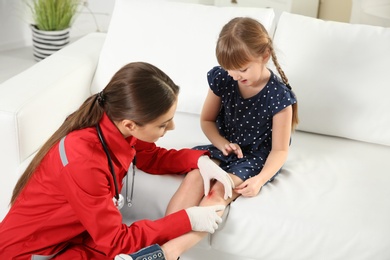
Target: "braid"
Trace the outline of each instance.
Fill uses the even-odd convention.
[[[272,41],[270,45],[271,56],[274,64],[284,84],[291,89],[290,85],[289,84],[288,79],[281,67],[279,63],[275,52],[273,47],[272,46]]]
[[[279,63],[275,52],[273,46],[272,41],[273,40],[269,39],[269,47],[271,54],[272,59],[275,66],[283,82],[286,85],[287,89],[288,87],[291,91],[292,89],[288,81],[288,79],[281,67]],[[292,118],[292,130],[294,130],[299,122],[298,113],[298,105],[299,104],[296,103],[292,104],[293,115]]]

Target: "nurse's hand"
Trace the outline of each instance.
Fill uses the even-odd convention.
[[[214,233],[218,226],[222,222],[222,218],[216,213],[225,209],[225,205],[217,205],[213,206],[209,206],[205,207],[200,206],[196,206],[186,209],[187,214],[189,218],[193,231],[197,231],[204,232]]]
[[[198,167],[204,183],[204,193],[206,197],[209,193],[210,189],[210,180],[215,179],[223,184],[225,192],[224,194],[224,198],[225,200],[232,197],[232,191],[234,187],[234,184],[228,173],[227,173],[223,170],[207,156],[201,156],[198,160]]]

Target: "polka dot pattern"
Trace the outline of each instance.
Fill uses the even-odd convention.
[[[215,67],[208,72],[208,81],[211,89],[216,95],[221,97],[222,102],[221,109],[216,121],[220,134],[224,136],[230,142],[239,144],[244,154],[244,158],[239,159],[234,155],[225,156],[217,149],[211,145],[195,147],[199,149],[209,150],[212,157],[221,161],[221,167],[228,172],[233,173],[244,180],[254,176],[260,172],[271,149],[272,123],[272,119],[274,115],[288,106],[296,103],[296,99],[294,95],[281,81],[272,71],[270,79],[264,88],[257,94],[249,98],[243,98],[240,94],[237,81],[234,81],[222,67]]]

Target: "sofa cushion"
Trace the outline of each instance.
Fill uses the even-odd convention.
[[[100,91],[108,82],[114,73],[121,67],[127,63],[135,61],[145,61],[156,65],[169,75],[181,88],[181,92],[177,111],[200,113],[208,87],[206,76],[208,70],[217,64],[215,56],[215,46],[218,35],[223,25],[235,16],[251,16],[262,22],[271,32],[274,20],[274,13],[272,9],[260,8],[244,8],[220,7],[195,4],[164,1],[156,1],[118,0],[115,6],[107,35],[106,41],[102,51],[94,80],[92,86],[92,93]]]
[[[249,198],[241,197],[231,204],[227,217],[221,227],[212,235],[210,240],[203,241],[197,248],[206,248],[234,256],[238,259],[293,259],[325,259],[387,259],[390,254],[389,244],[390,240],[387,225],[390,214],[390,206],[383,201],[390,196],[390,177],[386,170],[390,168],[390,162],[387,158],[390,153],[390,147],[341,138],[296,131],[293,136],[289,157],[281,172],[274,181],[264,186],[258,196]],[[135,180],[133,206],[129,208],[125,206],[122,210],[124,219],[127,224],[140,219],[158,219],[164,215],[168,202],[182,181],[182,176],[162,175],[164,176],[148,175],[137,169]],[[195,145],[209,143],[199,127],[199,115],[178,112],[175,116],[176,129],[168,132],[158,141],[158,145],[169,148],[191,147]],[[208,257],[193,259],[228,259],[223,257],[214,258]],[[125,187],[121,193],[125,196]]]
[[[388,171],[390,164],[388,158],[390,147],[381,145],[298,131],[293,135],[289,157],[281,172],[274,181],[263,187],[259,195],[251,198],[239,197],[230,207],[229,215],[224,227],[212,235],[212,248],[231,254],[257,259],[390,259],[390,241],[389,230],[390,206],[386,199],[390,197],[390,178]],[[247,246],[251,243],[258,246]]]
[[[298,98],[300,121],[298,129],[310,132],[336,136],[386,145],[390,145],[390,104],[389,100],[390,89],[387,77],[390,58],[390,28],[348,24],[336,22],[325,21],[293,14],[283,13],[280,18],[274,37],[274,42],[279,60]]]

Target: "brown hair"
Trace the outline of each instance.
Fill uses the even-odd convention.
[[[219,35],[216,47],[216,56],[219,63],[225,70],[235,70],[240,69],[253,60],[253,59],[258,57],[268,50],[270,51],[273,62],[284,84],[290,87],[288,80],[277,59],[273,46],[272,40],[264,26],[256,20],[248,17],[236,17],[229,21],[222,29]],[[294,129],[298,123],[298,108],[297,103],[292,105],[293,110],[292,125],[292,129]]]
[[[177,99],[179,88],[165,73],[156,67],[150,64],[142,62],[134,62],[126,65],[117,72],[102,92],[93,95],[86,99],[79,109],[68,116],[59,128],[40,149],[18,181],[14,189],[10,203],[12,205],[17,197],[30,179],[34,172],[50,149],[54,145],[63,137],[72,131],[96,125],[101,120],[104,111],[112,121],[120,121],[126,119],[131,119],[139,125],[143,125],[153,121],[168,111]],[[103,103],[101,98],[104,99]]]

